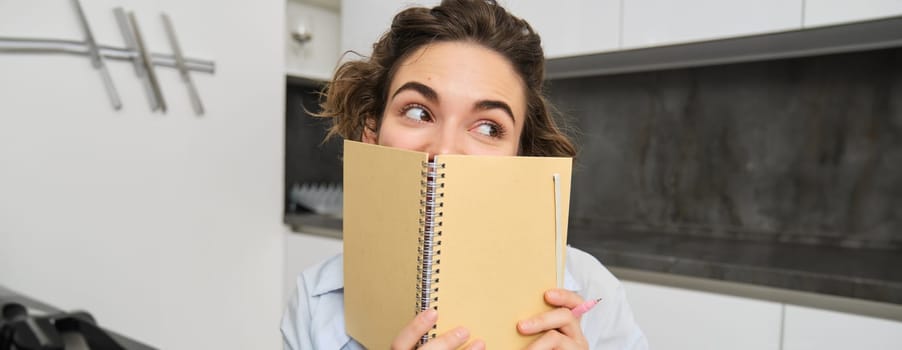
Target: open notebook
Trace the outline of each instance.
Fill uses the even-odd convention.
[[[441,155],[430,163],[427,154],[349,141],[344,142],[344,288],[346,329],[353,338],[370,349],[387,349],[397,334],[417,313],[428,308],[437,308],[439,317],[436,328],[424,337],[424,341],[459,326],[468,327],[472,339],[484,339],[488,348],[522,348],[534,339],[518,335],[516,322],[551,309],[544,301],[543,292],[562,284],[572,162],[572,158]]]

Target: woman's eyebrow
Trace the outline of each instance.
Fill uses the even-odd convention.
[[[423,96],[428,100],[433,103],[438,103],[438,95],[436,91],[426,85],[415,81],[411,81],[404,84],[395,91],[391,98],[393,98],[401,92],[407,90],[412,90],[417,92]]]
[[[515,118],[513,114],[512,110],[508,104],[502,101],[490,100],[480,100],[475,104],[473,109],[476,111],[488,110],[493,109],[498,109],[502,110],[511,118],[512,122],[515,122]]]

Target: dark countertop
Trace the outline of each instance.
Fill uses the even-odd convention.
[[[902,311],[902,267],[902,250],[889,250],[840,247],[781,242],[772,240],[745,240],[720,237],[694,236],[677,233],[652,233],[641,231],[600,232],[596,229],[589,229],[570,227],[568,243],[591,254],[612,269],[625,269],[758,286],[889,304]],[[285,219],[294,231],[341,238],[341,219],[312,215],[291,215]]]
[[[568,241],[571,245],[586,251],[598,258],[607,266],[618,267],[749,284],[897,304],[902,304],[902,255],[902,251],[890,250],[846,248],[766,241],[754,241],[719,238],[697,237],[671,233],[626,232],[612,233],[599,233],[593,230],[571,228]]]
[[[301,232],[315,235],[342,239],[342,219],[324,215],[311,214],[289,214],[284,217],[284,223],[290,227],[295,232]]]

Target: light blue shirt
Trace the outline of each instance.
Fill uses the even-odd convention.
[[[285,350],[305,350],[364,349],[364,347],[347,335],[344,326],[343,291],[343,261],[341,255],[337,255],[304,271],[297,279],[296,292],[289,300],[282,319],[281,328]],[[564,287],[577,293],[585,299],[603,297],[600,304],[582,316],[581,327],[591,349],[628,349],[643,350],[648,348],[647,340],[635,321],[627,301],[622,284],[592,256],[575,248],[568,247]]]

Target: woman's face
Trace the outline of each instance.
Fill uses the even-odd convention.
[[[498,53],[473,43],[459,42],[443,42],[426,45],[413,53],[401,63],[389,87],[387,103],[377,132],[365,131],[363,137],[364,142],[405,149],[427,152],[430,156],[446,154],[499,155],[514,155],[518,153],[520,136],[523,129],[526,106],[523,83],[509,62]]]

